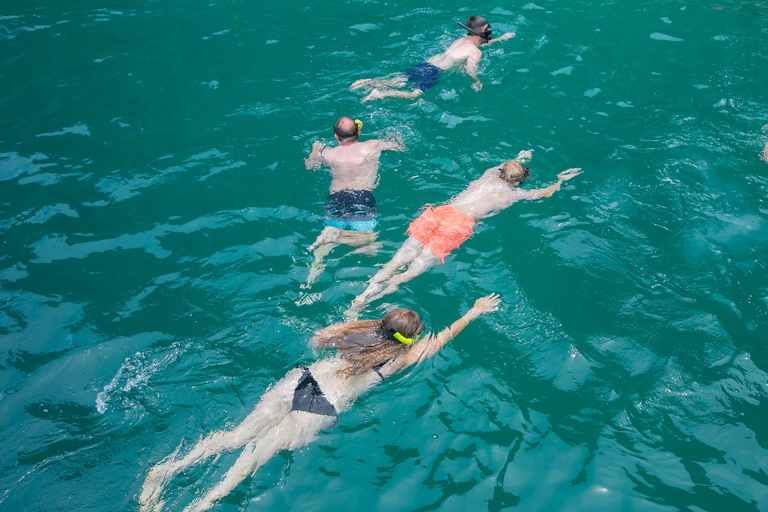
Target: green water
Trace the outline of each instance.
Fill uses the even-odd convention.
[[[306,343],[315,330],[337,321],[368,279],[395,252],[420,205],[448,200],[485,169],[533,147],[531,186],[544,186],[569,166],[585,170],[551,199],[516,205],[483,223],[460,251],[365,311],[364,318],[380,315],[394,304],[417,308],[434,331],[454,320],[482,294],[501,293],[503,309],[472,324],[434,360],[375,388],[308,448],[279,454],[220,503],[220,510],[502,510],[768,510],[768,262],[768,165],[758,157],[768,137],[768,6],[763,2],[536,1],[540,5],[444,2],[431,9],[409,1],[355,1],[281,5],[258,2],[7,2],[0,7],[0,485],[0,510],[138,510],[137,497],[148,468],[179,447],[184,451],[212,430],[232,428],[250,412],[266,388],[297,364],[314,358]],[[364,138],[398,133],[408,150],[383,155],[378,196],[382,251],[372,258],[336,249],[306,302],[305,282],[311,257],[304,251],[320,232],[329,174],[305,172],[302,159],[316,138],[332,139],[331,125],[341,114],[362,118]],[[450,73],[419,99],[365,103],[347,87],[353,80],[402,70],[445,48],[460,33],[455,20],[485,14],[497,33],[515,30],[517,38],[484,51],[479,93],[461,73]],[[167,510],[179,510],[217,483],[237,455],[237,451],[186,472],[170,483]]]

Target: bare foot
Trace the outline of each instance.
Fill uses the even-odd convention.
[[[351,84],[350,89],[351,90],[356,90],[365,87],[369,87],[372,82],[372,79],[359,79]]]

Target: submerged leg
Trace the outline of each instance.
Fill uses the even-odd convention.
[[[310,267],[307,282],[302,288],[309,288],[314,284],[325,268],[324,258],[337,246],[337,244],[331,243],[326,243],[316,248],[314,252],[314,260]]]
[[[353,253],[369,254],[373,256],[381,246],[376,240],[379,234],[372,230],[357,231],[340,229],[335,227],[325,227],[323,231],[315,242],[309,247],[309,251],[314,249],[314,260],[311,266],[307,282],[302,288],[309,288],[314,283],[325,268],[323,259],[338,245],[346,245],[357,248]]]
[[[381,88],[373,88],[369,94],[360,102],[364,103],[372,100],[393,97],[411,99],[415,98],[422,94],[422,91],[418,89],[411,91],[397,89]]]
[[[392,293],[393,291],[397,290],[399,286],[411,280],[415,277],[423,273],[430,268],[441,263],[441,260],[435,256],[432,252],[425,248],[417,258],[413,261],[411,263],[406,271],[392,277],[389,281],[389,288],[388,293]]]
[[[390,280],[398,270],[418,258],[424,249],[423,244],[414,238],[410,236],[404,243],[391,260],[382,267],[371,279],[365,291],[354,300],[348,314],[353,314],[357,312],[370,302],[379,298],[387,293],[387,289]]]
[[[290,372],[265,394],[252,412],[234,430],[215,432],[198,442],[193,449],[180,460],[175,460],[175,452],[153,467],[145,479],[139,499],[142,511],[152,510],[156,505],[165,486],[175,475],[189,467],[218,454],[236,449],[243,446],[266,429],[280,423],[291,411],[293,393],[301,373],[301,369],[295,369]]]
[[[378,235],[377,231],[369,230],[363,231],[344,231],[342,237],[340,237],[340,243],[356,248],[356,249],[349,254],[363,254],[371,256],[375,255],[381,247],[381,243],[376,242]]]
[[[293,450],[307,445],[314,441],[321,430],[329,427],[336,421],[335,417],[319,415],[300,411],[293,411],[278,424],[247,444],[240,456],[218,484],[201,498],[188,506],[186,510],[193,512],[198,512],[208,510],[220,499],[227,495],[244,479],[252,474],[279,452],[283,450]]]
[[[383,77],[381,77],[370,79],[359,79],[352,83],[349,90],[355,90],[363,88],[370,89],[378,87],[381,88],[394,88],[403,87],[407,81],[405,74],[397,72]]]

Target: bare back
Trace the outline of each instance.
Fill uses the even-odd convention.
[[[490,168],[479,178],[471,182],[465,190],[452,198],[447,204],[477,220],[493,215],[519,201],[532,198],[529,191],[518,188],[502,178],[499,167]]]
[[[438,55],[432,57],[426,62],[445,70],[455,67],[461,64],[466,64],[468,68],[472,69],[476,68],[482,54],[475,44],[468,37],[463,37],[453,42],[449,48],[444,52]]]
[[[329,168],[332,179],[330,191],[335,192],[342,190],[373,190],[378,184],[379,159],[382,148],[381,140],[370,140],[363,142],[357,142],[347,145],[342,145],[335,147],[326,147],[322,152],[322,158]]]

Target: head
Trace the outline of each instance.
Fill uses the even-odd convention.
[[[500,166],[501,177],[513,185],[519,185],[530,176],[530,169],[521,165],[521,164],[515,161],[509,161]]]
[[[338,119],[334,126],[334,133],[336,138],[339,143],[343,143],[356,142],[359,136],[360,132],[358,125],[352,118],[344,116]]]
[[[337,324],[320,331],[313,340],[318,347],[336,349],[341,357],[350,363],[349,366],[339,371],[340,375],[348,377],[361,374],[380,364],[395,358],[403,352],[406,351],[424,329],[424,325],[416,312],[410,309],[398,308],[388,313],[380,320],[369,320]]]
[[[391,340],[408,345],[412,344],[425,329],[425,325],[416,312],[410,309],[402,308],[397,308],[387,313],[382,319],[382,327]]]
[[[478,37],[484,42],[490,41],[492,30],[487,20],[481,16],[471,16],[466,25],[462,25],[467,29],[467,35],[471,37],[473,36]]]

